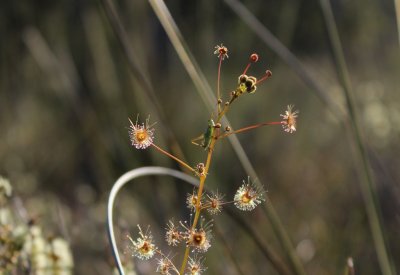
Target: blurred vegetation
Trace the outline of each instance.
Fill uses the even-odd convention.
[[[143,119],[150,114],[152,121],[157,121],[156,142],[164,147],[179,146],[188,162],[194,164],[204,159],[205,151],[191,144],[190,139],[199,135],[205,127],[210,116],[147,1],[119,1],[115,3],[142,72],[150,80],[161,106],[161,113],[133,76],[125,55],[99,1],[1,1],[0,6],[0,141],[0,175],[10,179],[15,193],[22,198],[30,216],[49,231],[62,235],[71,243],[76,274],[110,274],[113,264],[105,232],[105,206],[112,183],[127,170],[147,165],[157,165],[177,168],[176,164],[152,150],[138,151],[131,148],[127,131],[128,119],[140,114]],[[218,59],[212,54],[214,46],[223,42],[229,49],[229,59],[224,61],[222,72],[222,91],[226,94],[235,87],[237,78],[247,63],[249,53],[258,52],[261,60],[251,68],[251,74],[262,75],[267,68],[272,70],[274,76],[258,88],[256,94],[238,101],[230,115],[233,128],[264,121],[277,120],[287,104],[293,103],[301,111],[297,133],[288,136],[277,127],[263,128],[239,136],[291,238],[308,274],[341,274],[349,256],[353,257],[356,274],[379,274],[379,267],[369,228],[356,173],[358,164],[354,163],[352,143],[340,122],[290,68],[280,59],[221,1],[168,1],[168,5],[190,48],[210,83],[216,87]],[[398,271],[400,267],[400,191],[399,187],[400,85],[400,55],[393,1],[362,0],[346,1],[332,1],[355,95],[357,111],[370,155],[387,243]],[[248,1],[242,1],[257,18],[291,50],[335,102],[344,107],[343,92],[337,78],[321,11],[318,1]],[[184,203],[185,194],[192,189],[163,178],[145,178],[130,187],[119,197],[117,217],[121,233],[135,229],[136,223],[151,224],[154,235],[160,236],[167,220],[173,215],[179,221],[187,211]],[[222,214],[218,219],[228,240],[235,258],[248,274],[275,274],[255,245],[242,235],[241,229]],[[235,189],[247,177],[229,144],[217,148],[208,184],[231,197]],[[216,237],[206,261],[210,274],[235,273],[224,268],[231,263],[219,256],[222,252],[221,243]],[[269,223],[257,211],[246,217],[270,246],[280,253],[280,246],[273,237]],[[150,275],[154,267],[140,263],[137,270]]]

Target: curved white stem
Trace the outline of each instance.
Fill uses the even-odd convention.
[[[143,167],[131,170],[122,175],[115,183],[111,189],[108,201],[107,212],[107,231],[109,240],[111,244],[113,255],[120,275],[124,275],[124,272],[120,258],[114,234],[113,223],[113,212],[114,202],[117,195],[120,189],[128,182],[133,179],[144,176],[155,175],[168,175],[182,180],[194,186],[198,186],[198,180],[194,177],[190,176],[179,171],[167,168],[154,166],[147,167]]]

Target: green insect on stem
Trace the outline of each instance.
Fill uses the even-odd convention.
[[[212,140],[214,132],[215,126],[215,124],[213,120],[211,118],[208,122],[208,126],[205,133],[204,132],[203,138],[204,138],[203,142],[202,147],[206,149],[210,147],[209,146]]]
[[[191,141],[193,144],[202,146],[204,149],[208,149],[211,143],[214,133],[215,128],[215,124],[213,120],[211,118],[208,122],[208,125],[206,130],[205,133],[200,136],[196,138]],[[199,140],[203,141],[199,144],[195,141],[197,141]]]

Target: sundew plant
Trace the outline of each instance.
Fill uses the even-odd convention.
[[[141,275],[165,274],[282,275],[397,275],[400,271],[400,0],[304,1],[225,0],[215,1],[151,0],[43,1],[0,1],[0,218],[0,275],[52,275],[56,274]]]
[[[231,135],[245,132],[265,126],[281,126],[286,133],[294,133],[296,129],[296,123],[299,111],[295,110],[293,105],[288,105],[281,115],[277,115],[276,119],[247,126],[235,130],[229,125],[223,125],[222,118],[229,112],[234,111],[234,103],[238,100],[245,100],[247,96],[255,95],[261,84],[272,76],[271,70],[266,70],[261,77],[256,77],[250,74],[250,67],[259,60],[259,55],[255,53],[251,54],[248,63],[243,71],[237,76],[237,85],[231,92],[222,92],[220,88],[221,72],[222,63],[228,59],[228,48],[222,44],[216,46],[214,52],[218,59],[218,70],[215,109],[210,115],[208,121],[204,121],[205,129],[201,135],[192,139],[193,150],[204,150],[206,156],[204,160],[194,164],[189,164],[156,145],[156,135],[155,124],[150,122],[149,116],[144,122],[139,122],[139,115],[133,122],[130,118],[129,135],[133,148],[139,150],[154,149],[179,163],[189,173],[196,177],[198,181],[198,186],[182,200],[182,204],[186,204],[191,212],[190,216],[182,220],[172,217],[165,226],[165,234],[163,238],[168,246],[175,247],[180,245],[185,247],[183,255],[175,255],[171,257],[171,253],[167,251],[161,251],[152,234],[150,225],[137,225],[137,231],[127,236],[129,243],[129,250],[132,256],[140,260],[154,260],[154,270],[161,274],[205,274],[207,269],[205,253],[213,246],[213,219],[208,217],[215,216],[231,205],[242,211],[250,212],[262,203],[266,203],[265,189],[257,180],[244,175],[240,186],[238,186],[233,198],[229,198],[216,190],[209,190],[206,186],[211,167],[213,154],[218,149],[217,145]]]

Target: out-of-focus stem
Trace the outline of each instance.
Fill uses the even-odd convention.
[[[355,275],[354,265],[353,260],[350,256],[347,260],[346,264],[345,269],[344,275]]]
[[[397,25],[398,37],[399,45],[400,47],[400,0],[394,0],[395,10]]]
[[[359,168],[360,177],[359,183],[363,197],[366,211],[368,218],[372,236],[378,258],[378,260],[382,274],[387,275],[396,274],[394,267],[391,263],[385,243],[382,225],[380,220],[379,205],[375,189],[375,184],[365,146],[358,123],[353,96],[353,93],[349,75],[340,39],[333,14],[329,0],[320,0],[320,4],[322,9],[329,37],[332,47],[338,75],[344,90],[351,128],[356,148],[357,158],[361,164]]]

